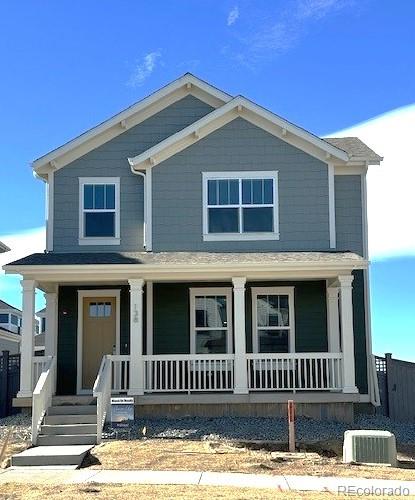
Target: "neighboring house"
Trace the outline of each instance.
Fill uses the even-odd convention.
[[[355,403],[375,403],[376,385],[372,360],[369,299],[366,204],[366,174],[369,165],[378,165],[382,159],[357,138],[320,138],[241,96],[232,97],[188,73],[138,103],[33,162],[34,173],[48,185],[47,252],[33,254],[5,266],[6,272],[23,275],[23,327],[20,405],[30,405],[33,387],[33,338],[30,322],[34,315],[34,294],[37,287],[46,293],[47,336],[46,343],[47,367],[56,364],[56,395],[90,395],[96,379],[96,393],[108,403],[108,389],[134,396],[141,413],[275,414],[285,412],[286,399],[296,399],[299,412],[350,419]]]
[[[46,321],[46,308],[44,308],[37,312],[36,315],[37,319],[35,336],[34,341],[34,351],[36,356],[45,356],[45,343]]]
[[[21,337],[20,333],[22,314],[20,310],[5,302],[0,299],[0,351],[7,350],[12,354],[17,354],[20,350]]]
[[[4,253],[10,251],[10,248],[6,245],[0,241],[0,253]]]

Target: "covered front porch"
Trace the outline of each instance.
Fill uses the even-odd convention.
[[[342,265],[332,269],[277,269],[260,272],[251,269],[242,276],[229,275],[232,270],[200,273],[150,273],[146,276],[109,279],[104,273],[94,277],[65,276],[58,281],[23,279],[22,371],[19,398],[30,398],[40,376],[54,362],[52,393],[59,395],[97,394],[103,386],[107,392],[132,395],[141,401],[198,401],[202,395],[218,398],[221,393],[224,401],[247,401],[244,395],[258,395],[248,400],[279,400],[295,393],[302,401],[358,401],[354,327],[353,282],[360,273],[349,265],[347,271]],[[33,356],[33,335],[28,333],[34,317],[34,297],[36,286],[46,292],[47,313],[46,356]],[[106,333],[97,327],[99,321],[113,320]],[[100,341],[104,334],[109,338],[104,342]]]

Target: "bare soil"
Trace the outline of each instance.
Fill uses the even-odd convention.
[[[339,445],[331,442],[317,444],[299,453],[295,459],[276,457],[272,452],[281,447],[276,445],[255,443],[244,443],[163,439],[145,439],[147,440],[117,441],[106,442],[91,449],[91,453],[82,466],[96,469],[135,470],[190,470],[224,472],[263,473],[277,475],[335,476],[369,478],[409,480],[415,480],[415,446],[408,446],[403,454],[400,454],[400,467],[351,465],[342,463],[338,453]]]
[[[308,499],[325,500],[333,497],[332,493],[302,492],[281,492],[271,489],[237,488],[202,486],[162,486],[132,485],[105,485],[99,484],[85,485],[52,486],[9,483],[0,486],[0,499],[8,500],[21,499],[30,500],[47,498],[51,500],[88,499],[142,499],[153,500],[162,498],[191,500],[211,498],[220,499],[261,500]]]

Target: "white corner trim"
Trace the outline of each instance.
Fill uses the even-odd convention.
[[[95,290],[89,289],[87,290],[78,290],[78,307],[77,330],[77,394],[87,394],[92,393],[92,390],[86,390],[82,389],[82,385],[83,337],[83,299],[87,297],[115,297],[116,301],[116,354],[120,354],[120,289],[101,289]]]
[[[190,301],[189,299],[190,307],[189,313],[190,315],[190,354],[195,354],[196,350],[196,340],[195,309],[195,300],[196,296],[212,296],[221,295],[226,297],[227,305],[226,312],[227,310],[227,352],[228,354],[233,352],[233,344],[232,339],[233,335],[232,312],[232,288],[228,287],[206,287],[202,288],[189,288]],[[203,329],[209,329],[208,327]]]
[[[53,244],[54,220],[54,172],[50,171],[48,174],[48,181],[46,184],[46,196],[47,200],[46,215],[46,251],[53,251]]]
[[[203,241],[249,241],[272,240],[279,240],[280,236],[279,229],[279,192],[278,171],[273,171],[231,171],[209,172],[202,172],[202,221]],[[262,179],[264,178],[273,179],[273,198],[274,202],[272,206],[273,210],[273,232],[225,233],[209,233],[208,228],[208,181],[219,179]],[[240,228],[242,231],[241,209],[244,205],[242,204],[241,183],[239,184],[239,204],[232,207],[238,208],[240,212]],[[252,207],[260,206],[271,207],[271,205],[252,205]],[[228,205],[223,206],[225,209]]]
[[[252,307],[252,345],[253,353],[259,353],[259,341],[257,327],[257,299],[258,295],[288,295],[289,301],[289,324],[290,322],[289,331],[289,352],[296,352],[295,339],[295,309],[294,297],[295,287],[291,286],[286,287],[251,287]]]
[[[79,209],[79,224],[78,245],[120,245],[120,177],[79,177],[79,201],[78,205]],[[115,184],[115,237],[84,237],[84,184]],[[114,210],[108,210],[112,212]]]
[[[330,248],[336,248],[336,233],[335,210],[335,185],[334,168],[333,164],[329,163],[328,166],[328,182],[329,204],[329,228]]]

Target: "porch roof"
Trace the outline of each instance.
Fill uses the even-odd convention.
[[[356,268],[365,268],[368,262],[356,253],[346,252],[327,251],[327,252],[212,252],[110,252],[100,253],[96,252],[82,253],[35,253],[10,263],[3,267],[7,271],[12,271],[12,268],[30,266],[67,266],[90,265],[135,265],[148,266],[193,265],[198,264],[202,265],[251,264],[260,264],[275,265],[287,263],[297,264],[337,264],[341,265],[348,264]]]

